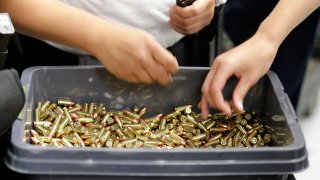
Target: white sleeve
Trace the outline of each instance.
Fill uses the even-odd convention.
[[[216,7],[221,5],[225,3],[226,3],[227,0],[215,0],[215,5]]]

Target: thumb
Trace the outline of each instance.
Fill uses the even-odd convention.
[[[244,77],[240,78],[240,79],[234,90],[233,95],[233,100],[234,106],[236,110],[236,111],[240,112],[244,111],[243,105],[243,101],[245,97],[249,90],[255,82],[253,81],[247,76],[248,77]]]
[[[192,5],[188,6],[181,8],[183,7],[176,7],[171,10],[175,11],[180,17],[187,18],[188,18],[196,16],[201,12],[205,11],[205,10],[207,6],[207,0],[196,0]]]
[[[208,0],[197,0],[191,5],[195,8],[195,12],[200,12],[204,11],[207,7],[207,5],[208,5],[206,1]]]

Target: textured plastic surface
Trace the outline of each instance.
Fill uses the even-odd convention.
[[[13,69],[8,69],[6,70],[0,70],[0,85],[1,83],[0,90],[0,112],[3,116],[0,117],[0,137],[10,128],[16,118],[23,107],[25,101],[24,92],[23,92],[18,73]]]
[[[166,113],[170,112],[177,105],[191,104],[195,107],[200,99],[202,83],[208,71],[208,68],[183,68],[173,77],[174,81],[170,86],[166,87],[155,85],[139,85],[126,83],[115,78],[99,66],[71,67],[34,67],[28,69],[23,72],[21,80],[26,90],[26,101],[24,109],[24,117],[15,121],[12,128],[11,145],[5,162],[12,170],[23,173],[32,174],[59,175],[91,175],[148,176],[204,176],[257,175],[261,174],[266,175],[288,174],[305,169],[308,165],[307,152],[305,146],[305,141],[300,127],[297,123],[297,118],[289,100],[276,74],[270,72],[257,83],[250,91],[246,97],[244,105],[247,111],[258,110],[271,117],[264,123],[275,129],[271,134],[272,140],[272,146],[263,148],[240,148],[218,149],[214,148],[188,149],[148,149],[68,148],[40,147],[30,144],[28,138],[28,131],[31,127],[33,116],[33,110],[39,100],[47,100],[54,101],[61,97],[67,97],[81,103],[86,102],[95,102],[104,103],[108,108],[119,109],[137,104],[144,105],[148,108],[146,116],[161,112]],[[230,97],[236,80],[231,78],[224,91],[226,97]],[[283,118],[272,120],[273,115]]]

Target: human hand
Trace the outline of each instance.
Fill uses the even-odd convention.
[[[147,33],[139,29],[123,25],[112,25],[112,27],[107,27],[108,31],[100,31],[98,41],[93,49],[94,54],[108,70],[118,78],[124,80],[134,83],[144,83],[148,84],[153,83],[158,83],[162,85],[167,85],[172,81],[171,74],[178,71],[178,64],[175,57],[158,43]]]
[[[232,99],[235,110],[240,112],[243,111],[243,100],[249,89],[267,72],[271,65],[277,52],[278,47],[279,46],[258,33],[242,44],[220,55],[215,59],[202,87],[202,98],[198,106],[201,110],[203,119],[207,118],[209,105],[223,112],[228,115],[231,115],[232,111],[229,102],[224,99],[222,91],[228,79],[234,75],[239,80],[232,94]]]
[[[170,18],[169,22],[172,28],[176,31],[183,34],[191,34],[195,33],[199,31],[206,26],[209,25],[214,15],[215,4],[215,0],[196,0],[192,5],[185,7],[180,7],[176,5],[171,8],[170,13]]]

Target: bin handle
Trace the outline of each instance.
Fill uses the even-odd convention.
[[[280,100],[281,98],[280,104],[283,110],[285,115],[288,119],[287,119],[289,124],[290,122],[295,124],[299,121],[298,120],[296,113],[288,96],[287,93],[284,92],[284,88],[281,82],[276,73],[270,70],[269,69],[268,74],[269,78],[274,80],[271,82],[275,88],[276,95],[277,95]],[[291,119],[292,119],[296,120],[292,122]]]

